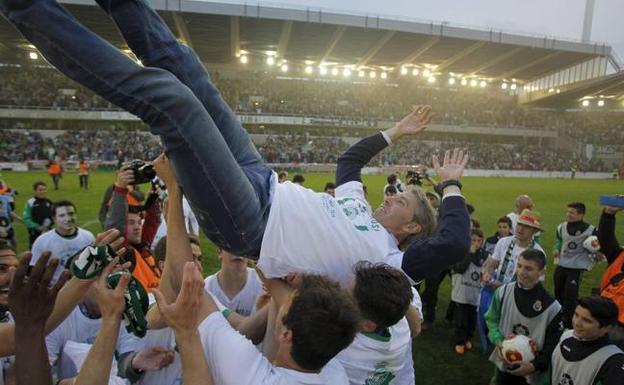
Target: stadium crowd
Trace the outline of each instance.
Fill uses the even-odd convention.
[[[10,230],[15,208],[9,183],[0,183],[3,223],[0,247],[0,378],[4,384],[29,385],[157,384],[215,385],[414,385],[418,380],[414,372],[412,343],[430,316],[431,297],[414,289],[418,282],[443,279],[446,269],[452,274],[455,332],[453,348],[458,358],[473,348],[473,335],[479,335],[495,369],[491,382],[497,385],[560,384],[617,385],[624,376],[624,294],[622,290],[624,254],[615,238],[615,215],[624,208],[621,198],[604,208],[598,228],[584,221],[585,204],[571,201],[565,208],[565,222],[557,226],[555,296],[543,287],[547,255],[540,245],[541,218],[529,196],[519,195],[513,211],[499,219],[498,233],[487,239],[494,251],[486,251],[479,223],[462,193],[462,178],[470,156],[457,148],[432,159],[437,178],[434,189],[426,192],[409,178],[404,186],[396,175],[389,175],[383,202],[374,210],[368,201],[361,171],[375,155],[409,137],[418,138],[431,122],[433,111],[429,105],[406,107],[407,116],[396,115],[397,125],[354,142],[336,158],[336,181],[320,193],[302,186],[303,176],[287,181],[263,161],[231,109],[221,102],[196,56],[183,46],[147,2],[99,2],[146,67],[161,66],[161,70],[150,70],[129,61],[120,51],[87,31],[54,1],[27,8],[20,2],[2,1],[0,11],[57,67],[138,115],[163,142],[168,151],[150,162],[122,162],[101,201],[105,209],[102,233],[96,235],[78,226],[76,205],[65,199],[50,202],[45,182],[36,182],[21,218],[29,230],[30,252],[18,258]],[[597,296],[578,298],[581,275],[601,258],[609,263]],[[201,229],[218,250],[221,269],[204,279],[196,230]],[[87,154],[80,141],[102,139],[96,132],[68,132],[61,140],[70,151]],[[330,161],[328,151],[316,151],[309,138],[286,137],[285,141],[302,152]],[[48,170],[57,186],[61,165],[51,159]],[[318,143],[340,151],[341,140]],[[140,133],[126,133],[136,147]],[[270,137],[266,144],[273,150],[276,142]],[[142,183],[146,197],[136,195]],[[53,148],[55,157],[66,150]]]
[[[280,76],[267,71],[241,71],[227,76],[215,71],[212,78],[228,103],[235,110],[242,113],[302,115],[308,116],[395,120],[416,101],[437,106],[439,113],[436,119],[440,124],[490,126],[506,128],[529,128],[556,131],[582,143],[606,144],[623,142],[622,112],[596,111],[561,111],[525,108],[518,105],[516,96],[496,87],[482,88],[434,86],[416,80],[395,82],[341,81],[328,79],[314,80]],[[71,109],[119,109],[79,85],[70,81],[54,69],[35,67],[0,67],[0,77],[7,80],[0,92],[0,105],[5,107]]]

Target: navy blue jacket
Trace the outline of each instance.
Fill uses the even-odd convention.
[[[451,196],[443,199],[440,208],[439,222],[436,231],[432,236],[412,242],[405,252],[402,263],[402,270],[416,282],[435,275],[461,260],[470,250],[470,220],[464,198],[457,196]],[[381,133],[363,139],[352,146],[337,159],[336,186],[353,181],[361,181],[361,169],[378,153],[389,145]]]

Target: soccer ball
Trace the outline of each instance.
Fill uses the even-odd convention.
[[[600,249],[600,244],[598,240],[597,236],[593,235],[588,237],[587,237],[583,243],[583,247],[591,253],[597,253]]]
[[[504,340],[502,344],[501,351],[502,354],[508,362],[514,362],[518,361],[527,362],[534,360],[537,354],[537,347],[534,341],[528,337],[523,335],[515,335]]]

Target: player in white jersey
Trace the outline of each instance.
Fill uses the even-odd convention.
[[[41,254],[46,251],[51,251],[53,258],[58,258],[60,262],[52,281],[56,282],[62,272],[68,265],[68,261],[80,251],[93,243],[95,239],[92,233],[76,226],[77,218],[75,205],[68,201],[59,201],[54,203],[53,209],[55,228],[39,236],[33,245],[32,250],[33,257],[31,261],[31,265],[35,264]]]
[[[235,256],[221,249],[218,249],[218,255],[221,262],[221,270],[205,279],[206,290],[212,294],[227,308],[243,316],[248,316],[256,312],[256,299],[263,293],[262,284],[259,279],[255,270],[247,267],[247,259],[242,257]]]
[[[344,367],[351,385],[371,383],[388,385],[392,384],[405,383],[397,378],[404,368],[412,340],[409,325],[405,317],[412,300],[412,288],[408,279],[401,271],[384,264],[372,264],[365,262],[360,262],[354,267],[355,277],[355,283],[353,289],[353,296],[360,310],[363,319],[360,324],[360,331],[351,345],[337,355],[337,359]]]

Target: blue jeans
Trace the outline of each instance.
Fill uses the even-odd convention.
[[[5,16],[41,53],[48,61],[67,76],[90,89],[105,99],[134,114],[148,124],[152,133],[160,136],[167,153],[173,164],[181,185],[206,236],[218,246],[234,254],[253,257],[258,256],[270,206],[269,195],[272,172],[263,162],[248,135],[211,82],[208,74],[193,51],[179,43],[159,16],[141,0],[118,1],[101,5],[110,12],[127,42],[144,66],[139,65],[117,49],[83,26],[54,0],[0,0],[0,9]]]

